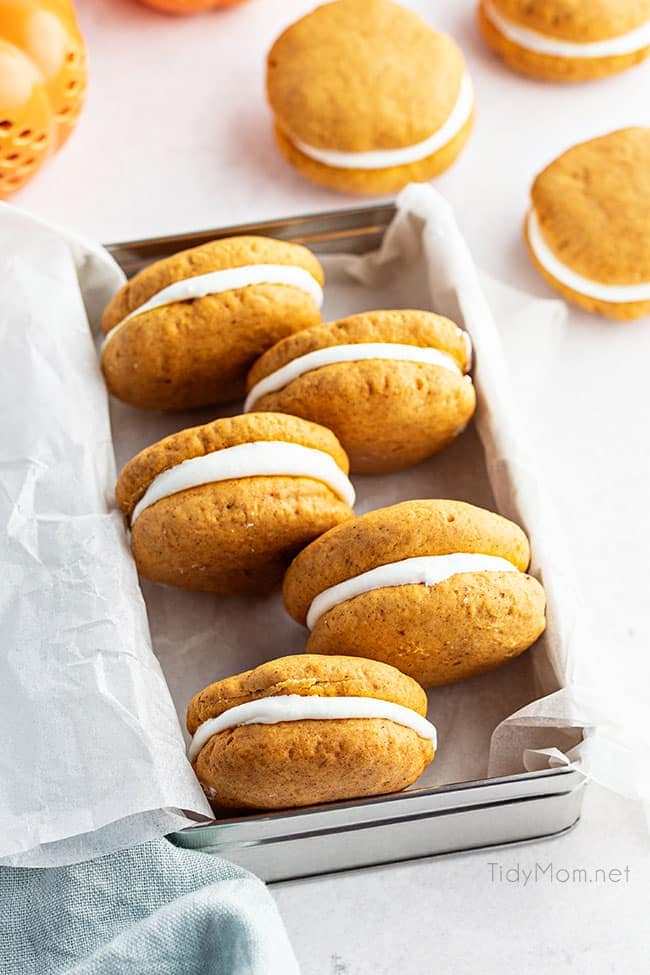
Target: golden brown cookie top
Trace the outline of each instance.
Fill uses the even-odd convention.
[[[321,6],[289,27],[276,41],[269,54],[267,64],[267,91],[270,105],[281,128],[291,136],[315,148],[327,148],[348,152],[401,148],[427,139],[447,120],[458,98],[464,67],[462,54],[452,39],[433,30],[419,15],[387,0],[339,0]]]
[[[421,310],[388,310],[361,313],[333,322],[315,326],[297,333],[282,340],[265,352],[254,364],[248,376],[247,385],[249,391],[259,381],[295,359],[316,350],[339,345],[377,342],[406,344],[420,347],[440,349],[450,355],[464,372],[469,368],[469,346],[465,334],[454,323],[445,317]]]
[[[301,444],[330,454],[346,475],[349,471],[348,458],[333,433],[318,424],[285,414],[269,413],[249,413],[249,414],[219,419],[207,424],[187,429],[171,435],[141,451],[126,464],[119,475],[116,487],[116,499],[121,509],[129,516],[151,482],[161,473],[189,459],[241,444],[262,441],[280,441]]]
[[[585,43],[610,39],[629,32],[643,25],[650,17],[650,0],[490,0],[491,4],[507,19],[545,35],[579,43]]]
[[[427,710],[427,699],[424,691],[416,681],[389,665],[368,659],[334,655],[296,654],[269,661],[251,670],[211,684],[195,696],[188,705],[187,729],[193,735],[201,723],[235,706],[266,697],[295,694],[303,696],[340,697],[365,697],[389,701],[409,708],[424,716]]]
[[[303,623],[313,599],[327,588],[381,565],[413,557],[459,553],[475,553],[502,557],[510,561],[523,572],[527,569],[530,559],[529,544],[524,532],[514,523],[494,513],[467,503],[453,500],[415,500],[372,511],[332,529],[311,543],[294,559],[285,575],[283,593],[286,607],[292,617]]]
[[[323,271],[316,257],[305,246],[261,236],[239,236],[217,240],[181,252],[152,264],[137,274],[115,294],[104,311],[102,326],[104,333],[108,332],[126,316],[140,307],[154,295],[172,283],[211,272],[257,264],[270,264],[294,266],[302,268],[310,273],[321,286],[324,280]]]
[[[616,131],[572,147],[556,159],[537,176],[531,190],[532,201],[545,242],[565,265],[585,277],[608,284],[636,284],[650,281],[650,128],[636,127]]]

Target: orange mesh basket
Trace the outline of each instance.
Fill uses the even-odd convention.
[[[84,45],[70,0],[0,0],[0,198],[6,198],[18,190],[33,177],[49,154],[57,150],[65,141],[75,125],[82,107],[86,85],[86,61]]]

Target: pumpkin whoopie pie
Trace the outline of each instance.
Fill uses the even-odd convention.
[[[261,353],[284,336],[320,322],[323,276],[321,265],[306,247],[265,237],[241,236],[213,241],[156,262],[136,275],[116,293],[103,314],[102,368],[110,392],[123,401],[146,409],[177,410],[232,401],[244,396],[246,371]]]
[[[471,346],[468,335],[448,319],[425,311],[373,311],[314,327],[284,339],[264,353],[249,372],[246,410],[285,412],[321,423],[335,433],[349,456],[352,472],[365,473],[389,472],[414,464],[445,447],[465,428],[475,409],[475,393],[470,377],[465,375],[471,363]]]
[[[425,686],[448,684],[494,668],[526,650],[545,629],[545,595],[540,583],[525,573],[531,558],[527,538],[517,525],[496,514],[460,501],[419,499],[372,511],[333,529],[305,548],[290,565],[284,580],[284,602],[291,616],[311,629],[306,651],[314,653],[343,653],[377,659],[393,665]]]
[[[515,70],[528,75],[550,81],[583,81],[600,78],[629,68],[644,60],[650,52],[650,0],[531,0],[480,0],[478,11],[480,29],[489,46]]]
[[[472,85],[461,52],[451,38],[435,31],[415,13],[388,0],[337,0],[319,7],[289,27],[274,43],[267,61],[267,95],[275,120],[276,141],[283,155],[303,176],[325,186],[351,193],[382,194],[396,191],[410,182],[430,180],[449,166],[463,149],[472,125],[474,110]]]
[[[614,319],[631,320],[650,314],[650,127],[636,127],[616,131],[572,147],[552,162],[536,178],[531,189],[531,207],[525,222],[524,235],[533,262],[547,281],[567,299],[588,310]]]
[[[176,433],[141,451],[121,470],[116,489],[116,498],[130,525],[132,550],[139,572],[148,579],[184,589],[229,594],[266,592],[279,582],[291,558],[312,539],[353,515],[354,489],[347,478],[348,459],[334,435],[321,426],[285,414],[252,414],[218,420]]]
[[[427,697],[418,683],[386,664],[351,657],[300,654],[272,660],[246,672],[211,684],[192,699],[187,712],[187,729],[193,737],[189,752],[193,767],[208,797],[219,808],[281,809],[400,791],[414,782],[433,759],[436,747],[436,728],[426,720]]]

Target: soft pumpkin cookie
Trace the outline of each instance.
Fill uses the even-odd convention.
[[[132,550],[139,572],[148,579],[185,589],[228,594],[266,592],[279,582],[291,558],[312,539],[351,516],[354,491],[347,477],[348,459],[332,432],[296,417],[266,413],[226,418],[176,433],[141,451],[120,472],[115,496],[130,525]]]
[[[617,131],[572,147],[543,170],[534,181],[531,192],[532,205],[525,222],[524,235],[532,260],[547,281],[567,299],[588,310],[619,320],[635,319],[650,313],[650,128],[638,127]]]
[[[534,77],[552,81],[582,81],[600,78],[626,69],[645,59],[650,52],[650,0],[531,0],[481,0],[478,10],[479,26],[488,45],[515,70]]]
[[[164,410],[183,409],[231,401],[244,396],[245,375],[254,360],[268,347],[290,333],[320,322],[323,274],[317,259],[306,247],[265,237],[243,236],[217,240],[158,261],[140,272],[119,290],[105,310],[102,325],[105,337],[102,349],[102,367],[109,390],[116,397],[138,407]]]
[[[386,664],[349,657],[302,654],[275,659],[244,673],[213,683],[194,697],[187,708],[187,729],[193,737],[189,757],[209,799],[222,808],[280,809],[399,791],[415,781],[435,756],[436,728],[426,720],[427,698],[421,687],[413,680]]]
[[[425,311],[371,311],[297,333],[272,346],[254,365],[249,374],[246,408],[290,413],[323,424],[335,433],[349,456],[352,471],[362,473],[390,472],[418,462],[449,444],[467,425],[475,409],[475,395],[471,379],[465,375],[470,366],[471,348],[468,334],[444,317]]]
[[[317,183],[351,193],[382,194],[396,191],[410,182],[429,180],[447,168],[460,153],[468,137],[474,113],[473,89],[460,51],[451,38],[438,33],[413,12],[387,0],[338,0],[321,6],[289,27],[272,46],[267,63],[267,93],[276,124],[276,140],[283,155],[300,173]]]
[[[492,669],[525,651],[545,629],[545,598],[541,584],[525,573],[531,557],[525,533],[515,524],[492,512],[455,500],[409,501],[367,513],[326,533],[302,551],[288,568],[283,587],[286,608],[293,618],[312,629],[306,649],[314,653],[342,653],[372,658],[394,665],[426,686],[451,683]]]

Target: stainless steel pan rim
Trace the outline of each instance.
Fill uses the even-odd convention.
[[[152,262],[174,254],[180,250],[198,246],[213,240],[239,235],[260,235],[303,244],[318,253],[330,253],[339,251],[344,247],[348,252],[363,253],[378,247],[386,228],[397,212],[392,203],[380,206],[374,206],[323,212],[255,223],[235,225],[182,234],[163,236],[110,244],[106,247],[129,278]]]

